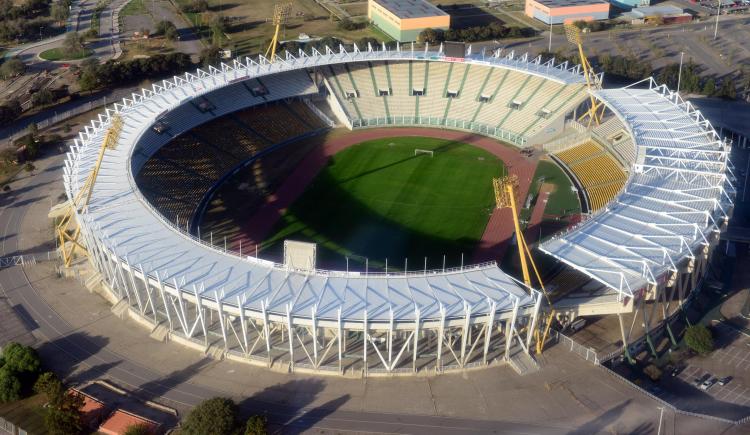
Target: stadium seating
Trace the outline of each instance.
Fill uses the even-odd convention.
[[[246,109],[224,117],[220,117],[179,135],[160,148],[144,163],[136,178],[146,198],[168,219],[187,223],[211,188],[226,174],[246,160],[275,144],[304,135],[324,127],[323,123],[303,102],[296,101],[289,103],[272,103]],[[170,120],[170,126],[179,131],[184,130],[177,119]],[[181,106],[197,113],[202,113],[190,104]],[[154,137],[154,148],[159,144]],[[221,100],[217,99],[215,104],[220,105]]]
[[[598,210],[604,206],[617,194],[624,184],[627,178],[622,168],[609,152],[593,141],[587,141],[569,149],[556,153],[557,158],[571,170],[586,191],[589,198],[590,211]]]
[[[403,122],[444,125],[450,120],[454,123],[474,123],[472,129],[481,126],[491,128],[498,127],[505,131],[529,138],[539,133],[551,120],[572,109],[580,100],[586,88],[581,84],[568,85],[545,78],[510,69],[490,68],[474,64],[455,62],[373,62],[323,67],[324,76],[351,122],[361,121],[364,125]],[[423,95],[415,95],[415,91],[422,91]]]

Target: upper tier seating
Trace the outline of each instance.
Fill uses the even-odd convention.
[[[459,62],[379,61],[326,67],[322,68],[324,76],[351,122],[361,121],[364,125],[394,123],[407,116],[408,122],[438,125],[444,125],[450,120],[457,122],[474,122],[474,127],[497,128],[529,138],[540,132],[555,118],[571,110],[586,94],[582,84],[567,85],[548,79],[518,71]]]

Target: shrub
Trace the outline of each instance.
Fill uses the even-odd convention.
[[[16,374],[6,365],[0,368],[0,403],[11,402],[18,400],[21,398],[22,383]]]
[[[662,370],[652,364],[650,364],[643,369],[644,374],[646,374],[652,381],[656,381],[660,379],[662,375]]]
[[[267,418],[264,416],[258,415],[254,415],[247,419],[244,435],[267,435]]]
[[[150,426],[146,424],[135,424],[131,425],[125,430],[124,435],[151,435],[152,431]]]
[[[182,429],[182,433],[186,435],[202,435],[211,433],[217,435],[231,434],[236,430],[238,409],[236,404],[229,398],[216,397],[205,401],[196,406],[188,415]]]
[[[704,355],[713,351],[714,345],[711,333],[706,326],[702,324],[694,325],[688,327],[685,333],[685,341],[688,347],[699,354]]]
[[[6,79],[23,74],[25,70],[26,66],[21,60],[16,57],[14,57],[7,60],[0,65],[0,77]]]

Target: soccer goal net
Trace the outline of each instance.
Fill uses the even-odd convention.
[[[432,150],[419,149],[415,149],[414,151],[414,155],[416,156],[422,154],[426,154],[430,156],[430,157],[434,157],[434,151]]]

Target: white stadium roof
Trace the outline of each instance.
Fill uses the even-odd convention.
[[[648,79],[648,89],[634,87],[642,82],[620,89],[599,90],[596,94],[623,122],[632,135],[637,148],[637,159],[627,183],[611,203],[597,214],[571,231],[542,244],[541,250],[557,258],[618,292],[631,296],[649,283],[655,283],[664,272],[677,270],[678,263],[691,256],[698,245],[707,244],[709,233],[718,229],[727,213],[734,194],[728,160],[729,147],[721,141],[709,122],[694,108],[664,86],[657,86],[652,79]]]
[[[231,89],[242,81],[258,77],[279,90],[273,100],[316,91],[303,70],[332,63],[383,60],[443,60],[440,51],[344,51],[288,56],[271,64],[261,57],[259,62],[246,59],[162,82],[108,110],[83,131],[70,150],[64,173],[67,196],[73,199],[96,162],[97,153],[112,117],[118,111],[124,125],[115,149],[106,152],[88,209],[78,215],[89,247],[95,246],[95,255],[113,258],[182,296],[201,295],[197,303],[242,307],[257,314],[303,318],[341,318],[353,322],[379,322],[439,318],[447,319],[513,311],[520,307],[531,307],[541,299],[537,290],[531,292],[492,263],[446,271],[431,271],[402,274],[369,274],[323,271],[306,272],[291,270],[269,262],[235,255],[205,244],[162,217],[140,194],[133,177],[149,156],[170,139],[169,135],[156,135],[150,127],[158,120],[165,120],[175,134],[211,119],[188,102],[199,96],[219,94],[216,116],[259,103]],[[599,91],[598,96],[626,123],[639,147],[638,163],[621,195],[606,210],[570,232],[544,244],[543,250],[623,294],[630,294],[691,253],[694,246],[705,241],[705,234],[713,229],[723,207],[730,199],[730,186],[724,173],[728,153],[709,124],[694,110],[665,89],[652,86],[648,89],[623,88]],[[583,83],[579,68],[497,53],[493,56],[469,55],[467,62],[517,70],[565,83]]]
[[[235,92],[241,81],[260,77],[274,92],[273,100],[316,92],[304,69],[335,63],[380,60],[444,60],[441,52],[419,51],[343,51],[337,52],[279,59],[271,65],[261,57],[259,63],[248,59],[228,65],[174,78],[125,100],[104,114],[82,133],[71,149],[64,174],[68,196],[73,199],[95,164],[98,150],[115,111],[122,117],[123,127],[115,149],[106,151],[88,209],[77,217],[88,230],[87,246],[100,246],[97,255],[112,257],[176,292],[187,295],[199,295],[204,302],[231,307],[241,305],[251,312],[302,318],[335,319],[340,314],[344,322],[381,322],[463,318],[491,313],[510,313],[519,308],[532,308],[541,296],[501,271],[494,262],[450,270],[381,274],[316,270],[312,273],[287,269],[280,265],[250,257],[242,257],[207,245],[163,218],[139,192],[133,177],[151,155],[170,139],[170,134],[158,135],[150,128],[158,120],[168,123],[171,134],[179,134],[213,117],[265,102],[268,96],[254,100],[247,92]],[[511,69],[565,83],[583,83],[580,68],[534,59],[496,52],[491,56],[469,55],[466,62]],[[220,103],[211,115],[203,114],[188,102],[202,94]],[[125,282],[126,276],[114,277]]]

